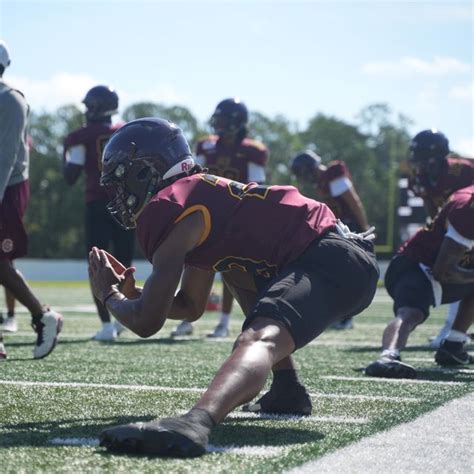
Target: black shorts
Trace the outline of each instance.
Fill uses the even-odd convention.
[[[125,230],[114,220],[106,208],[107,201],[103,200],[97,200],[86,204],[85,221],[86,249],[87,255],[93,246],[109,251],[120,261],[126,266],[130,266],[133,258],[135,241],[133,230]]]
[[[429,315],[430,311],[430,307],[435,305],[434,293],[431,283],[417,262],[415,262],[404,255],[399,254],[395,256],[390,263],[385,276],[385,286],[389,294],[394,301],[393,308],[395,315],[400,307],[410,307],[418,309],[423,313],[426,319]],[[442,284],[442,296],[441,303],[446,304],[461,300],[466,297],[474,295],[474,283],[469,284]]]
[[[357,315],[370,304],[375,293],[379,276],[379,272],[373,251],[373,243],[359,239],[349,240],[331,232],[320,239],[313,241],[301,256],[287,266],[273,279],[265,284],[262,280],[255,280],[260,291],[257,304],[243,324],[244,331],[256,317],[267,317],[283,323],[289,331],[295,343],[295,350],[307,344],[324,331],[329,325],[342,319]]]

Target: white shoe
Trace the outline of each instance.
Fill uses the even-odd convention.
[[[51,310],[49,310],[43,314],[39,322],[33,323],[33,326],[37,334],[37,339],[33,354],[34,358],[37,359],[43,358],[50,354],[56,346],[58,335],[62,329],[63,323],[63,318],[61,314]]]
[[[227,325],[222,324],[218,324],[212,333],[207,334],[207,337],[212,338],[219,338],[228,337],[229,335],[229,330]]]
[[[171,332],[170,337],[175,337],[191,335],[193,332],[193,327],[191,323],[187,321],[182,321],[179,325],[175,327],[175,329]]]
[[[118,320],[115,320],[113,324],[116,332],[117,336],[120,336],[126,329],[126,327],[121,324]]]
[[[103,325],[101,329],[94,335],[92,339],[97,341],[108,342],[112,342],[116,340],[117,336],[117,332],[114,323],[110,322],[108,323],[103,323]]]
[[[3,331],[8,332],[17,332],[18,328],[18,324],[16,318],[17,317],[7,317],[4,321],[2,328]]]
[[[0,362],[6,359],[7,357],[7,355],[4,344],[3,343],[3,339],[1,333],[0,336]]]

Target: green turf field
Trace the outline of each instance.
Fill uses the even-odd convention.
[[[89,338],[99,327],[98,318],[90,310],[89,290],[86,284],[42,284],[34,286],[41,299],[54,307],[64,307],[65,323],[60,344],[49,357],[41,361],[31,360],[34,337],[26,313],[19,313],[20,329],[17,334],[4,335],[9,359],[0,364],[0,473],[32,472],[280,472],[307,462],[354,441],[407,421],[471,390],[474,374],[473,369],[453,370],[440,369],[433,362],[433,351],[427,347],[428,336],[435,334],[444,320],[444,311],[434,311],[429,320],[412,335],[404,360],[421,369],[418,381],[390,381],[369,379],[361,373],[362,368],[378,355],[381,335],[386,322],[391,318],[391,302],[382,289],[370,308],[355,319],[356,328],[348,331],[328,331],[316,341],[296,354],[302,377],[313,397],[313,416],[305,419],[262,419],[245,416],[237,410],[213,432],[210,440],[212,453],[195,460],[179,460],[111,455],[96,446],[97,436],[103,427],[138,420],[146,420],[181,413],[192,406],[232,347],[232,338],[221,341],[206,340],[205,334],[213,328],[218,314],[210,312],[196,325],[194,336],[173,341],[167,338],[173,324],[169,322],[159,335],[143,341],[127,331],[113,344],[93,342]],[[237,308],[232,323],[232,336],[237,336],[242,318]]]

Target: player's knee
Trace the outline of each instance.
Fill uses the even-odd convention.
[[[406,324],[407,326],[414,327],[422,323],[426,318],[423,312],[417,308],[405,307],[400,307],[397,312],[397,318],[401,320],[402,324]]]
[[[270,351],[274,351],[276,347],[276,341],[269,332],[264,329],[260,329],[256,330],[252,328],[246,328],[238,337],[234,345],[234,349],[244,347],[242,346],[263,345]]]

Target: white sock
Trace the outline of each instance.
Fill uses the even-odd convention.
[[[396,358],[400,357],[400,351],[396,349],[392,350],[391,350],[386,349],[382,351],[381,356],[381,357]]]
[[[230,313],[222,313],[220,317],[219,325],[223,326],[228,327],[230,319]]]
[[[103,322],[102,324],[104,329],[110,328],[113,327],[113,322]]]
[[[446,340],[453,342],[463,342],[463,343],[468,340],[468,338],[467,334],[463,333],[463,332],[451,329],[448,334],[446,338]]]

